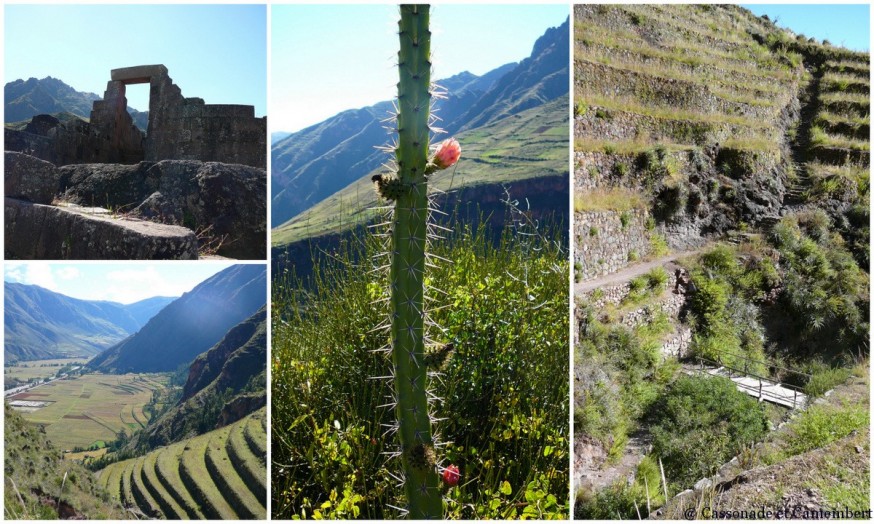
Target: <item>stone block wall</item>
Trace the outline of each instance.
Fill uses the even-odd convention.
[[[650,236],[646,226],[648,214],[646,210],[633,209],[625,212],[609,211],[575,213],[574,235],[575,249],[575,270],[581,281],[591,280],[617,271],[629,265],[632,259],[645,257],[650,252]]]
[[[90,163],[110,163],[135,164],[142,161],[181,160],[195,160],[236,164],[265,169],[267,153],[266,117],[255,118],[253,105],[207,105],[201,98],[185,98],[169,76],[164,65],[149,65],[113,70],[102,100],[93,103],[90,121],[76,120],[64,123],[39,114],[24,131],[5,130],[5,150],[22,152],[59,165]],[[126,84],[150,83],[149,125],[145,135],[135,126],[127,109]]]

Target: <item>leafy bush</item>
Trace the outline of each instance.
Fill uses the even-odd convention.
[[[438,452],[444,464],[458,465],[463,480],[447,494],[447,515],[455,518],[568,517],[568,383],[555,377],[567,377],[568,298],[567,287],[568,264],[566,252],[542,237],[506,236],[495,246],[485,230],[462,230],[433,248],[433,255],[454,261],[429,271],[427,282],[442,308],[432,310],[431,317],[444,328],[430,335],[453,345],[442,364],[434,361],[442,376],[429,384],[434,396],[433,414],[443,420],[435,425],[441,441],[449,443]],[[273,464],[272,475],[274,516],[281,518],[301,517],[352,518],[380,519],[398,516],[389,505],[403,505],[402,493],[393,477],[400,465],[384,456],[398,449],[393,435],[385,430],[396,418],[390,403],[392,389],[386,380],[373,380],[390,374],[390,361],[376,351],[388,342],[374,328],[385,320],[386,285],[368,263],[381,251],[373,240],[351,242],[316,268],[312,280],[305,285],[286,273],[273,280]]]
[[[722,378],[708,378],[697,376],[683,376],[672,384],[651,410],[652,416],[653,455],[662,458],[666,476],[674,483],[685,487],[704,477],[712,475],[718,466],[729,459],[744,446],[761,438],[767,432],[767,418],[761,405],[754,399],[738,390],[732,381]]]

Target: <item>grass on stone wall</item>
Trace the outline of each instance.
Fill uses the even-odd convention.
[[[603,97],[592,93],[588,93],[583,89],[577,89],[577,96],[591,106],[596,106],[611,110],[628,112],[663,120],[674,120],[710,124],[727,124],[754,129],[764,130],[772,128],[772,124],[759,118],[753,118],[716,112],[706,113],[681,109],[674,106],[650,104],[642,103],[638,97]]]
[[[855,139],[839,135],[830,134],[826,132],[821,128],[817,126],[812,126],[810,132],[810,137],[811,145],[815,147],[823,147],[847,149],[861,151],[870,151],[870,146],[869,142]]]
[[[641,192],[629,189],[621,188],[612,188],[608,189],[598,189],[582,193],[577,193],[574,198],[574,208],[575,212],[580,213],[604,211],[610,211],[623,212],[634,210],[646,209],[648,206],[648,201]]]

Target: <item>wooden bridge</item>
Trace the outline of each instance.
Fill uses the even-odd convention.
[[[768,365],[766,363],[753,360],[743,355],[731,355],[744,359],[744,369],[725,364],[720,356],[713,360],[698,356],[693,357],[698,364],[694,371],[702,374],[725,377],[734,382],[739,390],[762,401],[768,402],[792,409],[803,409],[807,408],[808,398],[801,388],[788,384],[783,384],[768,378],[760,376],[748,370],[748,363],[763,364]],[[809,377],[811,376],[794,370],[772,366],[799,375]]]

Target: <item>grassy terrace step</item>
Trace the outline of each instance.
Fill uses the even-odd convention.
[[[670,64],[681,64],[694,69],[706,67],[759,79],[774,79],[782,81],[788,81],[796,77],[797,73],[790,70],[782,70],[758,68],[745,62],[730,61],[697,55],[690,55],[674,52],[650,45],[639,45],[613,42],[608,39],[601,41],[584,32],[580,31],[576,35],[576,50],[586,56],[598,56],[602,62],[606,59],[626,59],[636,57],[640,60],[646,59],[655,60]]]
[[[114,499],[120,501],[121,499],[121,476],[123,471],[123,467],[119,467],[119,463],[114,463],[101,470],[99,476],[100,482],[109,495]]]
[[[680,144],[665,142],[658,142],[634,140],[605,140],[582,138],[575,139],[574,150],[579,151],[595,152],[619,155],[637,155],[653,149],[657,146],[662,146],[670,150],[694,150],[697,146],[693,144]]]
[[[823,107],[828,111],[844,114],[853,114],[862,117],[870,113],[870,98],[868,95],[855,93],[822,93],[819,98]]]
[[[637,100],[645,100],[648,105],[664,104],[679,109],[695,109],[704,103],[708,113],[718,113],[749,117],[757,120],[766,119],[775,119],[778,115],[786,94],[792,90],[785,90],[780,98],[763,98],[753,95],[751,90],[746,92],[721,90],[705,82],[697,82],[659,76],[653,72],[641,72],[592,62],[577,58],[574,69],[576,90],[575,98],[579,98],[581,92],[604,97],[610,100],[620,97],[632,97]]]
[[[810,142],[813,147],[821,147],[845,149],[859,151],[868,151],[870,147],[868,140],[857,140],[840,135],[833,135],[814,125],[811,130]]]
[[[139,507],[132,493],[132,473],[134,464],[136,459],[129,459],[118,463],[118,467],[121,468],[120,499],[122,504],[127,507]]]
[[[142,470],[145,457],[139,457],[134,462],[131,474],[131,490],[137,505],[143,513],[151,517],[158,518],[164,517],[158,504],[147,489],[143,481]]]
[[[676,117],[655,113],[648,115],[628,111],[610,110],[590,106],[585,115],[574,120],[574,133],[577,138],[595,140],[606,135],[617,141],[632,141],[643,135],[645,141],[655,142],[703,144],[723,143],[734,137],[756,142],[771,143],[771,149],[776,148],[781,137],[774,127],[751,127],[742,123],[726,122],[722,115],[697,115],[680,112]],[[682,116],[692,117],[687,119]]]
[[[727,78],[721,71],[719,74],[699,68],[693,74],[690,67],[674,64],[646,62],[632,58],[625,59],[613,57],[607,60],[602,56],[595,56],[595,52],[587,56],[577,53],[575,57],[575,71],[586,64],[595,64],[652,78],[686,82],[706,87],[717,96],[729,101],[741,101],[754,105],[783,105],[787,95],[785,85],[737,75]]]
[[[820,86],[820,89],[825,92],[842,92],[863,94],[867,96],[870,91],[870,81],[868,77],[860,77],[853,75],[841,73],[830,73],[823,75]]]
[[[265,411],[262,409],[253,416],[246,419],[245,430],[244,434],[246,441],[254,455],[261,458],[266,462],[267,450],[267,440],[265,426],[266,420]]]
[[[233,425],[219,429],[210,433],[211,438],[207,447],[205,457],[205,464],[216,486],[236,512],[240,519],[266,519],[266,509],[250,490],[236,471],[226,452],[226,442]]]
[[[156,470],[156,463],[157,457],[162,450],[157,450],[145,455],[142,470],[142,481],[149,493],[158,505],[165,518],[175,520],[184,519],[188,517],[187,512],[182,507],[178,505],[173,497],[161,481]]]
[[[189,492],[179,475],[179,466],[185,443],[181,442],[164,448],[157,453],[155,473],[179,507],[181,507],[190,519],[205,519],[204,514],[200,511],[199,506]]]
[[[677,120],[697,123],[718,124],[727,124],[765,131],[774,127],[771,123],[758,118],[714,112],[703,112],[687,110],[664,104],[641,103],[638,98],[626,97],[605,97],[580,89],[578,99],[592,106],[597,106],[604,109],[624,112],[666,120]]]
[[[232,464],[240,477],[262,505],[266,507],[266,457],[256,455],[245,439],[246,424],[235,424],[231,430],[225,445],[225,450]]]
[[[866,150],[852,149],[836,147],[818,146],[810,148],[810,154],[812,158],[821,163],[835,166],[839,166],[849,164],[859,164],[870,165],[870,151]]]
[[[860,117],[853,117],[827,112],[822,112],[817,115],[814,123],[828,134],[837,135],[842,135],[859,140],[866,141],[870,135],[870,124],[868,116]]]
[[[186,487],[196,501],[200,503],[201,510],[208,519],[238,519],[238,515],[225,499],[214,483],[206,466],[206,450],[209,443],[209,433],[186,441],[186,446],[179,465],[180,476]]]
[[[824,71],[850,74],[858,77],[869,78],[870,72],[870,64],[866,62],[836,61],[829,61],[824,66]]]
[[[702,19],[701,14],[692,9],[681,6],[643,5],[624,5],[620,8],[626,12],[653,19],[663,27],[669,27],[674,33],[679,32],[688,38],[714,44],[748,46],[750,42],[749,37],[729,19],[725,18],[717,23],[718,13],[714,11],[707,13],[706,19]]]

